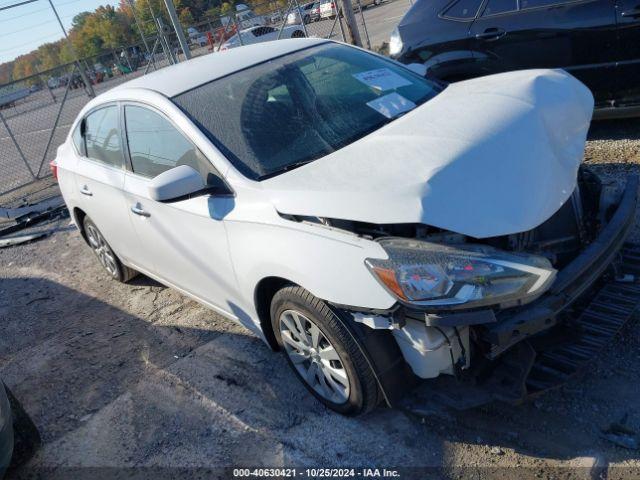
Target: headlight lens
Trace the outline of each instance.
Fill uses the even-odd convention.
[[[418,305],[431,306],[435,309],[471,308],[489,305],[506,304],[523,304],[536,298],[548,288],[554,280],[556,272],[546,258],[530,255],[506,253],[484,245],[447,246],[415,240],[390,238],[378,241],[390,257],[386,260],[376,259],[367,259],[366,264],[383,285],[403,302]]]
[[[398,28],[395,28],[392,32],[390,37],[389,50],[389,54],[393,56],[394,55],[398,55],[402,50],[403,45],[402,40],[399,33]]]

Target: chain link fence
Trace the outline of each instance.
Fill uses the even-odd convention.
[[[55,158],[57,148],[64,140],[74,119],[93,94],[97,95],[121,83],[187,59],[174,30],[156,19],[156,35],[142,39],[140,43],[104,52],[99,55],[61,66],[0,86],[0,207],[41,188],[44,184],[51,184],[49,162]],[[323,0],[307,3],[290,0],[286,8],[281,8],[274,2],[256,5],[251,9],[201,21],[184,29],[190,56],[195,57],[250,44],[285,38],[308,37],[328,38],[346,41],[344,19],[337,0]],[[361,2],[372,0],[354,0],[354,10],[363,46],[371,48]],[[80,73],[81,69],[92,86],[85,85]]]

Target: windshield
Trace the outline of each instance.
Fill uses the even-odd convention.
[[[252,179],[264,179],[327,155],[357,140],[435,96],[443,87],[417,75],[393,62],[351,47],[330,43],[282,56],[203,85],[172,98],[242,173]]]

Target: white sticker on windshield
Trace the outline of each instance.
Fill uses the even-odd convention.
[[[391,90],[412,84],[413,83],[387,68],[377,69],[353,74],[353,77],[368,86],[383,91]]]
[[[407,99],[395,92],[394,92],[369,102],[366,104],[389,119],[393,118],[400,114],[411,110],[416,107],[415,103]]]

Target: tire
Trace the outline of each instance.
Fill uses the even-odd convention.
[[[114,279],[124,283],[135,277],[139,273],[134,270],[124,265],[113,251],[93,221],[86,215],[83,220],[83,226],[87,241],[94,253],[107,273]]]
[[[380,399],[376,379],[363,353],[351,334],[334,312],[321,300],[316,298],[303,288],[296,286],[288,286],[278,291],[273,298],[270,311],[272,326],[276,339],[292,369],[304,385],[319,401],[332,410],[345,415],[356,415],[363,414],[375,408]]]
[[[28,414],[6,385],[5,389],[11,407],[14,437],[13,453],[8,471],[14,470],[23,465],[33,456],[41,444],[41,438],[36,426]],[[2,383],[0,383],[0,388],[2,388]]]
[[[291,38],[304,38],[305,36],[304,32],[301,30],[297,30],[293,32]]]

